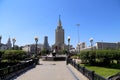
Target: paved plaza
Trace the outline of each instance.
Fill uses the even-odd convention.
[[[29,70],[23,74],[15,78],[14,80],[89,80],[85,77],[74,68],[70,65],[66,65],[66,61],[40,61],[40,65],[38,65],[34,68]]]

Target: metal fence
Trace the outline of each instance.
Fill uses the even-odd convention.
[[[23,72],[29,68],[35,66],[36,64],[36,62],[37,64],[39,60],[35,59],[33,59],[22,63],[16,64],[18,65],[11,66],[5,67],[7,68],[0,69],[0,80],[9,80],[20,73]]]
[[[74,61],[75,60],[67,59],[67,65],[69,63],[70,64],[80,72],[84,75],[90,80],[109,80],[97,74],[93,71],[91,71],[87,69],[86,68],[81,66]]]

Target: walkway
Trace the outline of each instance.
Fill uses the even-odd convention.
[[[66,65],[66,62],[64,61],[40,61],[40,64],[42,65],[38,65],[34,68],[30,70],[29,70],[20,76],[19,76],[15,79],[13,80],[89,80],[81,74],[75,69],[70,65]]]

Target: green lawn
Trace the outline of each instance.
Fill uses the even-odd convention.
[[[96,74],[97,72],[97,74],[102,76],[106,78],[108,78],[108,77],[118,73],[120,72],[120,69],[110,68],[104,67],[92,66],[80,64],[83,66],[84,66],[89,70],[95,71]]]

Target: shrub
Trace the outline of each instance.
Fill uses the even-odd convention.
[[[49,54],[49,50],[45,49],[44,48],[41,52],[41,55],[45,55],[44,56],[48,54]]]
[[[79,55],[79,56],[81,59],[82,63],[88,63],[89,57],[89,51],[81,51]]]
[[[25,59],[27,55],[25,51],[17,50],[6,50],[2,56],[2,59],[7,59],[9,61],[24,60]]]
[[[0,59],[4,53],[4,51],[2,50],[0,50]]]
[[[60,54],[68,54],[68,51],[66,50],[62,50],[61,49]]]
[[[79,57],[76,55],[70,57],[73,59],[77,59]]]

